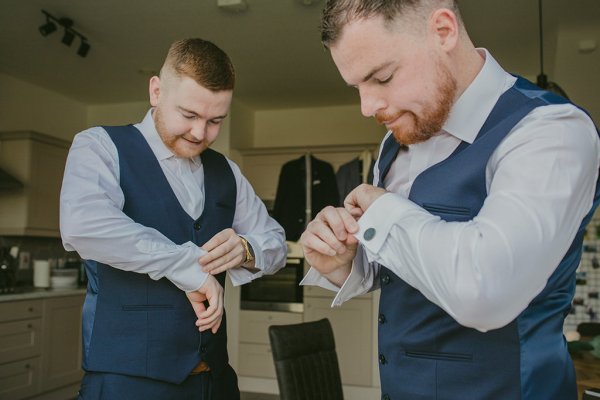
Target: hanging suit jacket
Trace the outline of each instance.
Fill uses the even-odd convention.
[[[340,166],[336,174],[336,180],[338,188],[339,200],[340,206],[343,206],[343,202],[345,198],[351,191],[362,183],[363,183],[362,174],[362,160],[355,158],[350,161]],[[372,160],[370,164],[368,177],[367,178],[367,183],[372,184],[373,180],[373,167],[376,161]]]
[[[287,240],[297,241],[304,230],[308,221],[306,221],[306,176],[305,157],[303,156],[297,159],[289,161],[282,166],[279,177],[273,212],[273,217],[281,224],[285,231]],[[337,206],[339,202],[335,174],[332,165],[310,155],[312,178],[312,200],[311,214],[312,218],[327,205]]]
[[[569,249],[541,292],[517,318],[504,327],[483,333],[460,325],[444,311],[385,267],[381,268],[379,279],[381,284],[379,327],[379,355],[382,398],[388,400],[392,399],[429,400],[435,399],[456,400],[486,400],[490,399],[531,400],[548,399],[573,400],[577,398],[574,370],[562,331],[564,319],[570,309],[575,287],[575,272],[581,258],[584,229],[598,204],[600,191],[597,183],[594,205],[582,223]],[[463,142],[447,159],[422,172],[415,180],[410,190],[409,199],[446,221],[469,221],[477,215],[486,197],[485,169],[490,156],[502,140],[518,122],[534,108],[551,104],[565,103],[565,99],[544,91],[520,77],[513,87],[502,95],[472,144]],[[391,135],[380,157],[381,183],[399,147]]]
[[[86,260],[86,270],[88,277],[88,290],[83,309],[83,368],[87,371],[105,372],[149,378],[178,384],[185,380],[200,361],[206,361],[210,366],[215,383],[213,388],[216,398],[224,398],[220,393],[236,383],[235,374],[229,365],[226,344],[226,317],[215,335],[210,330],[200,333],[195,325],[196,316],[185,294],[167,279],[153,280],[147,275],[122,270],[91,260]],[[178,245],[190,241],[200,246],[221,230],[232,226],[236,201],[236,185],[234,176],[224,156],[210,149],[205,150],[201,155],[205,178],[205,207],[201,216],[195,221],[183,210],[145,139],[134,126],[104,127],[116,146],[119,156],[120,182],[125,198],[124,213],[136,222],[159,231]],[[221,285],[225,286],[225,273],[216,276]]]

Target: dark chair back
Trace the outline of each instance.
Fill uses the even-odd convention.
[[[343,400],[343,394],[339,367],[332,328],[328,319],[322,319],[318,321],[287,325],[273,325],[269,327],[269,335],[278,383],[281,400]]]

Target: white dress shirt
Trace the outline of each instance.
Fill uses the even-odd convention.
[[[190,241],[178,246],[156,230],[136,223],[123,213],[124,197],[120,184],[119,161],[116,147],[104,129],[100,127],[93,127],[76,135],[68,156],[61,194],[60,219],[61,233],[65,250],[77,251],[81,257],[98,261],[123,270],[146,274],[156,280],[166,277],[183,291],[192,291],[201,287],[207,276],[201,269],[197,259],[206,252]],[[232,228],[239,234],[246,238],[255,251],[257,272],[253,274],[247,270],[239,267],[228,270],[233,285],[240,285],[266,274],[273,274],[285,264],[286,248],[283,228],[269,216],[263,203],[256,195],[237,165],[228,159],[235,178],[237,189],[236,208]],[[192,219],[197,219],[204,209],[204,173],[200,157],[188,158],[176,157],[163,143],[155,128],[151,109],[141,123],[135,125],[149,144],[179,202]]]
[[[568,249],[583,218],[591,208],[600,162],[600,148],[598,135],[592,121],[584,112],[571,105],[552,105],[535,108],[517,124],[493,152],[486,166],[486,187],[488,194],[479,214],[469,222],[445,222],[407,199],[410,189],[416,177],[427,168],[447,158],[462,141],[472,143],[501,94],[514,84],[515,78],[503,70],[486,50],[478,49],[486,63],[475,79],[454,105],[441,134],[421,143],[412,145],[398,155],[385,179],[387,193],[374,202],[359,221],[360,231],[355,235],[361,244],[350,275],[340,290],[311,268],[301,284],[315,284],[338,292],[332,305],[336,306],[353,297],[378,287],[379,264],[384,265],[463,325],[483,331],[503,326],[518,316],[542,289]],[[367,242],[362,236],[367,228],[376,228],[376,236]],[[374,185],[378,182],[379,172],[376,165]]]

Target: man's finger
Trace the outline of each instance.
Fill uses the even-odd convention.
[[[209,252],[228,240],[231,235],[236,233],[232,229],[228,228],[228,229],[223,230],[215,235],[201,247],[205,250]]]
[[[305,231],[301,236],[300,240],[303,245],[308,248],[319,253],[331,256],[335,256],[337,254],[336,250],[327,243],[320,237],[316,235],[310,231]],[[332,240],[336,240],[334,235],[332,233],[331,236]]]

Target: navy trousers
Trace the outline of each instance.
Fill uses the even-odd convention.
[[[82,381],[79,393],[78,400],[239,400],[240,396],[237,384],[237,378],[234,372],[232,381],[230,376],[224,383],[221,378],[215,382],[210,371],[188,377],[182,384],[177,384],[138,377],[117,374],[105,373],[87,372]]]

